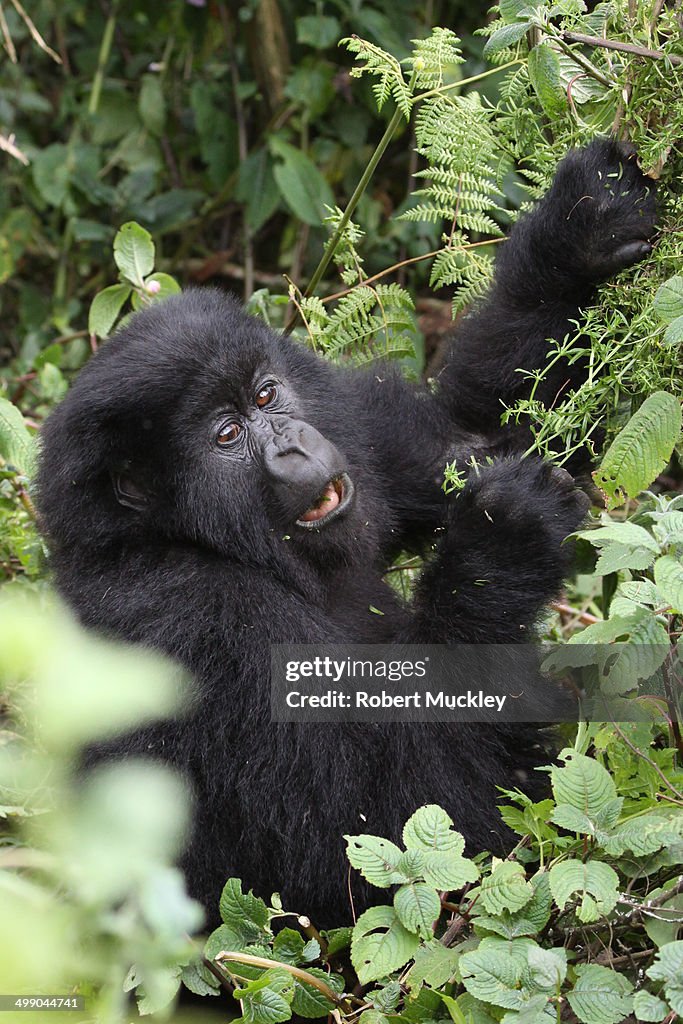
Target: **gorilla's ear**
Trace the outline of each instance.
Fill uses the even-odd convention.
[[[121,471],[112,473],[112,484],[117,501],[122,505],[135,511],[143,511],[149,506],[149,497],[138,483],[133,479],[128,470]]]

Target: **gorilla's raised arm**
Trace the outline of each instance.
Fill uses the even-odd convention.
[[[572,151],[560,163],[551,189],[531,211],[520,218],[497,257],[494,287],[478,309],[465,318],[458,327],[440,379],[440,394],[454,421],[470,430],[493,432],[498,428],[504,404],[509,405],[529,391],[529,381],[520,370],[534,371],[544,366],[550,338],[561,341],[593,298],[596,284],[641,259],[649,252],[655,213],[654,183],[639,170],[633,148],[608,140],[599,140],[582,150]],[[584,369],[581,363],[555,365],[536,396],[550,405],[582,381]]]

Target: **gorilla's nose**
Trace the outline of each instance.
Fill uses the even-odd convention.
[[[316,498],[333,477],[339,476],[346,468],[345,461],[336,447],[314,428],[305,422],[298,420],[288,420],[274,425],[264,449],[264,470],[278,497],[296,510],[301,503]]]

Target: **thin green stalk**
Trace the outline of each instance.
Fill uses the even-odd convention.
[[[88,115],[95,115],[98,109],[105,69],[110,55],[116,23],[116,11],[118,4],[118,0],[112,0],[109,16],[106,23],[100,47],[97,66],[93,82],[88,108]]]
[[[354,212],[372,177],[377,166],[389,144],[403,116],[401,110],[397,107],[383,135],[361,177],[351,197],[335,231],[327,245],[323,254],[312,276],[305,292],[305,296],[311,295],[319,283],[333,256],[337,246]],[[285,330],[290,331],[292,324],[291,319]]]

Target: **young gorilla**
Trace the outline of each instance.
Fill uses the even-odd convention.
[[[281,889],[285,906],[310,915],[321,925],[340,924],[349,917],[342,833],[367,831],[396,839],[406,818],[423,802],[443,804],[467,839],[470,850],[501,845],[495,786],[523,784],[525,770],[546,759],[533,730],[512,726],[450,726],[272,725],[269,720],[269,646],[279,642],[511,643],[529,637],[538,614],[559,589],[568,563],[562,540],[582,522],[587,502],[566,473],[516,453],[529,441],[499,427],[501,407],[524,393],[527,371],[542,366],[549,336],[562,338],[599,281],[647,254],[655,216],[652,190],[629,151],[607,140],[566,156],[546,197],[516,225],[498,260],[495,285],[485,302],[462,323],[435,393],[408,384],[391,368],[363,371],[335,367],[244,313],[235,302],[215,290],[191,290],[139,314],[95,355],[44,429],[38,500],[58,588],[85,624],[108,634],[162,650],[189,668],[196,682],[192,704],[180,720],[139,730],[112,745],[115,754],[141,754],[170,762],[190,778],[195,800],[194,830],[184,863],[191,888],[214,920],[221,884],[235,874],[264,896]],[[404,606],[382,577],[389,558],[400,549],[426,549],[435,544],[410,606]],[[491,450],[500,457],[473,474],[458,498],[445,499],[440,486],[446,460],[484,459]],[[580,378],[581,368],[563,366],[546,387],[549,402]]]

